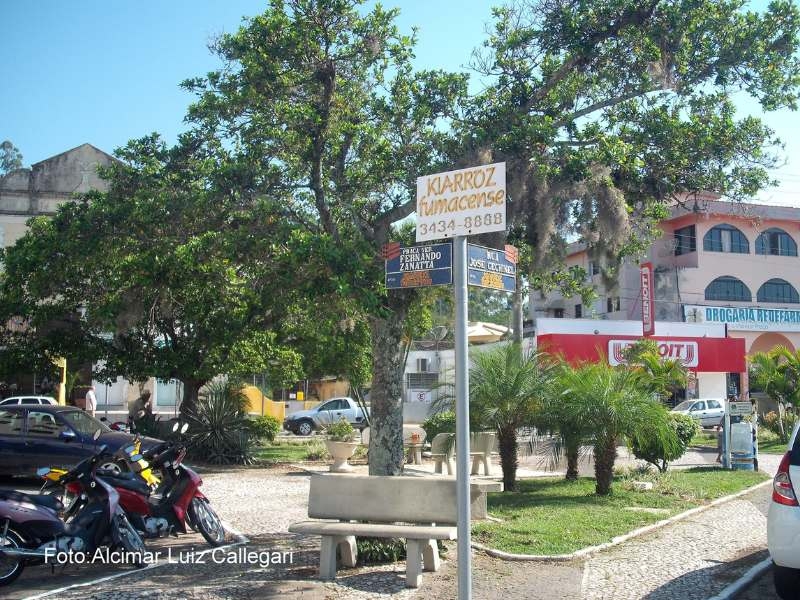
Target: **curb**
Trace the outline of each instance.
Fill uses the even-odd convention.
[[[734,494],[717,499],[705,505],[694,508],[674,516],[640,528],[614,538],[610,542],[581,549],[569,554],[551,555],[539,555],[517,554],[508,553],[473,542],[471,547],[485,552],[489,555],[503,560],[512,561],[565,562],[580,558],[584,558],[601,551],[621,544],[631,539],[645,534],[703,512],[714,507],[754,491],[772,484],[772,479],[763,482]]]
[[[707,600],[730,600],[736,596],[740,592],[769,569],[772,563],[771,558],[767,558],[753,566],[738,579],[730,584],[716,595]]]

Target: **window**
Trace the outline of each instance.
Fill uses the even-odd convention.
[[[438,377],[438,373],[407,373],[407,388],[412,389],[417,389],[430,390],[435,388],[439,384]]]
[[[607,312],[609,313],[617,311],[621,309],[620,297],[607,297]]]
[[[740,280],[731,276],[723,276],[716,279],[709,284],[705,291],[705,299],[715,301],[737,301],[750,302],[752,299],[752,295],[748,287]]]
[[[763,284],[757,293],[757,301],[762,302],[787,303],[795,304],[800,303],[800,297],[797,290],[788,282],[779,278],[774,278]]]
[[[320,411],[324,411],[341,410],[348,408],[348,403],[344,400],[340,400],[336,399],[326,403],[319,408]]]
[[[48,437],[53,438],[57,437],[62,428],[57,422],[55,416],[49,413],[35,411],[31,410],[28,414],[27,421],[27,434],[39,437]]]
[[[595,275],[600,273],[600,271],[598,265],[595,261],[590,261],[588,267],[587,275],[590,278]]]
[[[564,318],[564,309],[562,308],[555,308],[554,311],[554,318]]]
[[[721,409],[722,407],[721,403],[719,401],[715,400],[708,400],[707,403],[708,409]]]
[[[705,234],[704,239],[703,247],[705,251],[740,253],[749,253],[749,241],[742,232],[735,227],[727,224],[722,224],[714,227]]]
[[[575,308],[575,318],[581,318],[582,316],[582,304],[576,304],[574,308]]]
[[[693,411],[700,411],[705,410],[705,402],[701,401],[698,401],[693,404],[690,410]]]
[[[691,253],[696,251],[696,229],[694,225],[691,225],[674,231],[675,249],[675,256]]]
[[[0,435],[22,435],[22,419],[19,412],[16,411],[0,410]]]
[[[797,256],[797,245],[790,235],[781,229],[777,228],[772,228],[763,232],[756,240],[756,253],[764,255]]]
[[[29,405],[37,405],[41,404],[40,402],[37,398],[33,398],[27,397],[29,398],[21,398],[19,402],[20,404]]]

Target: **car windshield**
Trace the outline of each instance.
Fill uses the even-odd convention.
[[[83,435],[92,436],[98,428],[103,432],[111,431],[110,428],[100,421],[80,410],[68,411],[60,413],[73,429]]]
[[[673,410],[689,410],[689,409],[695,401],[693,400],[687,400],[682,402],[675,406]]]

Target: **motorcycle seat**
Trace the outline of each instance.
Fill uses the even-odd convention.
[[[136,475],[132,473],[114,474],[102,474],[98,473],[102,480],[114,487],[125,489],[149,496],[150,492],[150,488],[147,483],[142,480]]]
[[[5,500],[13,502],[27,503],[34,504],[48,508],[58,512],[64,509],[64,506],[58,498],[49,494],[31,494],[3,489],[0,493],[0,500]]]

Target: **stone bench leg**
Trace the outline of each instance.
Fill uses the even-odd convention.
[[[491,466],[490,455],[485,453],[482,457],[482,462],[484,466],[484,471],[487,476],[491,475]]]
[[[435,572],[439,570],[440,566],[440,558],[438,550],[438,546],[436,540],[424,540],[422,547],[422,554],[424,569],[422,570],[429,572]]]
[[[479,475],[480,473],[481,456],[479,455],[472,456],[472,460],[471,475]]]
[[[417,588],[420,586],[422,577],[422,544],[423,540],[411,539],[407,539],[406,575],[406,587],[413,588]]]
[[[320,579],[327,581],[335,580],[336,576],[337,562],[337,547],[341,548],[342,565],[349,567],[355,567],[357,558],[356,551],[355,536],[322,536],[320,556]]]

